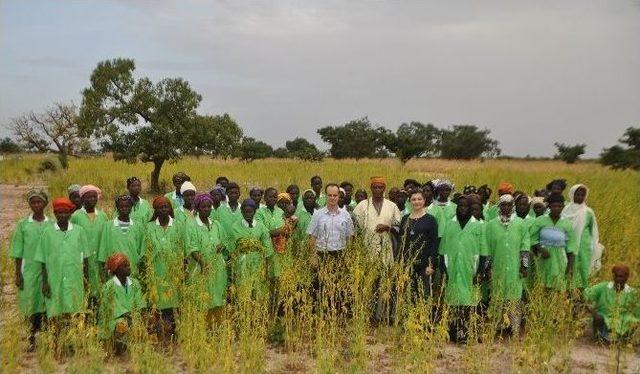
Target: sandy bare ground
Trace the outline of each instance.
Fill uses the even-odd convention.
[[[587,337],[583,337],[573,345],[571,356],[572,363],[569,370],[573,373],[604,373],[615,372],[616,368],[615,352],[604,346],[594,343]],[[19,186],[0,184],[0,200],[3,208],[0,212],[0,234],[3,250],[8,247],[7,243],[18,219],[28,214],[28,206],[24,200],[24,194],[33,186]],[[312,357],[302,354],[288,354],[280,348],[273,347],[268,349],[266,371],[275,373],[316,371],[315,361]],[[467,366],[464,361],[465,350],[469,348],[448,343],[434,359],[435,373],[464,373]],[[368,348],[368,372],[385,373],[397,372],[393,365],[393,347],[377,341],[374,337],[370,337]],[[509,356],[512,352],[508,344],[496,343],[488,353],[493,357],[487,371],[493,373],[527,372],[526,369],[511,367]],[[640,373],[640,353],[636,347],[635,352],[623,354],[619,373]],[[1,277],[4,296],[15,301],[15,289],[12,277]],[[33,354],[24,354],[22,365],[24,373],[38,371],[38,365]],[[118,360],[114,360],[107,363],[105,370],[112,372],[119,372],[129,365]],[[5,321],[5,311],[0,311],[0,332]],[[183,371],[178,363],[175,371]]]

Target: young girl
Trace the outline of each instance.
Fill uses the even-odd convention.
[[[18,301],[21,314],[30,319],[31,329],[29,338],[30,350],[35,349],[35,334],[40,330],[45,311],[45,301],[42,292],[42,265],[34,260],[36,249],[44,228],[51,223],[48,217],[43,213],[48,201],[48,196],[44,191],[35,189],[28,192],[26,198],[32,213],[27,217],[20,220],[13,234],[9,252],[9,256],[15,260],[15,283],[18,289]]]
[[[126,255],[133,275],[137,277],[140,259],[144,251],[144,246],[145,242],[144,237],[145,233],[144,228],[144,224],[131,218],[130,214],[132,207],[132,198],[128,195],[121,195],[115,199],[115,204],[117,215],[113,220],[105,224],[98,252],[98,261],[103,268],[109,257],[117,252],[121,252]]]
[[[98,316],[98,325],[100,329],[101,336],[106,339],[112,338],[115,345],[116,354],[122,354],[126,349],[124,338],[131,327],[133,320],[131,314],[139,311],[146,307],[146,303],[141,286],[137,279],[130,277],[131,273],[131,267],[126,255],[120,251],[111,255],[106,262],[106,268],[112,277],[103,285],[101,292],[101,301]]]
[[[142,225],[145,225],[149,220],[152,214],[151,206],[148,201],[140,197],[140,194],[142,190],[141,182],[138,178],[134,176],[127,179],[126,183],[128,192],[131,199],[132,206],[130,215],[132,220],[137,222]]]

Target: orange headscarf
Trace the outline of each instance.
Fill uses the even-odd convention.
[[[501,194],[513,194],[514,192],[514,186],[511,184],[507,182],[501,182],[498,186],[498,193]]]
[[[105,265],[106,269],[112,274],[114,274],[117,269],[124,265],[129,263],[127,256],[123,253],[121,252],[117,252],[109,257]]]
[[[64,211],[71,211],[75,210],[76,206],[67,198],[63,197],[58,197],[60,198],[55,198],[52,202],[53,211],[55,212]]]
[[[371,185],[378,184],[382,184],[380,185],[386,186],[386,181],[385,177],[381,176],[373,176],[375,177],[371,177],[370,182]]]

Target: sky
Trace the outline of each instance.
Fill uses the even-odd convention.
[[[0,114],[1,136],[7,136],[9,120],[27,111],[41,111],[55,102],[81,102],[81,90],[89,85],[89,76],[99,61],[120,57],[136,60],[136,76],[157,80],[167,77],[184,77],[203,98],[199,111],[203,114],[229,113],[249,135],[277,147],[300,135],[327,149],[315,131],[322,126],[339,125],[366,115],[375,124],[395,129],[404,122],[418,121],[444,127],[462,123],[490,129],[505,154],[517,156],[551,156],[556,142],[587,144],[587,157],[596,157],[604,147],[613,146],[628,126],[640,126],[640,0],[484,1],[214,1],[53,1],[4,0],[0,2]]]

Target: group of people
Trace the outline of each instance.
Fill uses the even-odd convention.
[[[355,190],[350,182],[324,184],[320,176],[311,177],[309,189],[302,190],[296,185],[289,185],[283,193],[274,188],[250,188],[249,197],[241,201],[240,185],[220,176],[212,189],[199,192],[187,174],[180,172],[172,176],[174,190],[149,202],[141,197],[142,183],[136,176],[126,180],[127,193],[116,197],[113,217],[98,208],[102,190],[92,185],[69,185],[68,196],[52,199],[53,218],[44,213],[50,199],[44,190],[31,190],[26,197],[32,213],[18,222],[8,254],[14,259],[20,310],[31,322],[31,345],[45,319],[61,319],[90,309],[96,311],[102,336],[117,342],[131,326],[131,314],[146,308],[157,315],[159,334],[171,336],[175,328],[175,313],[181,304],[179,290],[182,282],[204,282],[203,302],[212,319],[218,317],[228,301],[228,288],[231,283],[256,298],[273,292],[268,283],[280,276],[290,243],[313,250],[322,258],[340,258],[354,240],[359,240],[383,271],[399,261],[410,268],[412,291],[417,298],[440,296],[455,313],[450,332],[452,341],[465,340],[469,315],[490,300],[507,312],[511,334],[519,335],[523,307],[528,291],[538,284],[550,293],[580,289],[592,312],[595,332],[603,340],[628,336],[640,319],[638,292],[627,284],[630,269],[621,263],[613,268],[614,280],[590,286],[589,275],[598,270],[602,253],[595,213],[586,205],[589,189],[580,183],[571,187],[564,200],[565,180],[554,180],[530,197],[504,181],[497,188],[497,202],[489,202],[493,191],[487,186],[465,186],[459,194],[451,182],[443,179],[422,183],[408,178],[402,188],[388,188],[384,177],[371,177],[369,190]],[[378,307],[373,314],[379,317]]]

